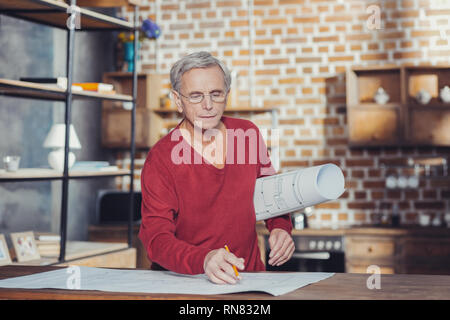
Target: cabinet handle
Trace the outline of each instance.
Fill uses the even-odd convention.
[[[373,251],[372,247],[369,246],[367,250],[369,254],[370,253]]]

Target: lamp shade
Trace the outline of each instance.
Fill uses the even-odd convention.
[[[54,124],[51,129],[46,138],[43,144],[44,148],[63,148],[65,145],[65,124]],[[81,145],[76,133],[73,125],[70,125],[70,139],[69,144],[70,142],[69,149],[81,149]]]

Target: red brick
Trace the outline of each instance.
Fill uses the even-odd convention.
[[[319,23],[320,20],[318,16],[305,16],[303,17],[295,17],[293,20],[294,23]]]
[[[352,21],[352,18],[354,18],[350,15],[327,15],[329,16],[325,16],[325,22],[345,22]]]
[[[374,163],[373,159],[346,159],[346,166],[349,167],[370,167],[374,165]]]
[[[309,165],[308,161],[300,161],[296,160],[298,161],[280,161],[281,168],[282,167],[308,167]]]
[[[440,201],[426,202],[428,201],[422,201],[420,202],[414,202],[414,208],[418,210],[435,210],[444,209],[445,207],[445,203]]]
[[[186,8],[187,9],[199,9],[210,8],[210,1],[205,1],[207,2],[196,2],[190,3],[188,2],[185,4]]]
[[[376,54],[362,54],[361,56],[361,60],[365,61],[369,60],[387,60],[388,58],[388,54],[386,53],[380,53]]]
[[[341,207],[340,203],[338,202],[327,202],[315,206],[315,208],[320,209],[340,209]]]
[[[440,34],[441,33],[437,30],[412,30],[411,32],[411,36],[414,37],[426,37],[439,36]]]
[[[278,83],[281,84],[300,84],[304,83],[304,79],[303,78],[299,78],[295,77],[296,78],[283,78],[278,80]]]
[[[279,124],[284,125],[303,125],[304,123],[304,119],[300,118],[296,119],[281,119],[279,120]]]
[[[284,58],[282,59],[264,59],[263,63],[268,65],[277,64],[275,65],[283,64],[287,64],[289,63],[289,59],[288,58]]]
[[[273,0],[254,0],[254,5],[257,6],[269,6],[273,5]]]
[[[339,41],[339,37],[337,36],[323,36],[321,37],[313,37],[313,42],[335,42]]]
[[[308,140],[301,140],[297,139],[295,140],[294,141],[294,145],[298,146],[305,145],[321,145],[321,141],[319,140],[312,139]]]
[[[242,2],[240,0],[232,1],[229,0],[225,1],[217,1],[216,3],[216,7],[220,8],[221,7],[234,7],[238,8],[242,6]]]
[[[257,70],[255,71],[255,75],[279,75],[280,73],[281,72],[277,69],[267,69],[263,70]]]
[[[372,40],[372,34],[354,34],[352,35],[347,35],[345,38],[346,41],[365,41]]]
[[[318,62],[322,62],[322,58],[320,57],[300,57],[296,58],[296,63],[309,63]]]
[[[297,4],[302,5],[305,3],[305,0],[279,0],[279,5],[293,4]]]
[[[344,61],[352,61],[354,60],[354,56],[329,56],[328,59],[329,62]]]
[[[348,208],[351,209],[357,209],[364,210],[371,209],[375,209],[375,204],[372,202],[348,202],[347,205]]]
[[[375,188],[373,189],[380,188],[385,188],[385,181],[383,180],[376,180],[374,181],[364,181],[363,183],[363,187],[366,188],[370,188],[368,189]]]
[[[249,23],[249,21],[247,20],[233,20],[235,21],[230,21],[230,27],[248,27]]]
[[[288,20],[285,18],[280,18],[276,19],[265,19],[262,21],[262,25],[270,25],[279,24],[286,25],[288,24]]]
[[[367,197],[367,193],[364,191],[355,191],[354,195],[355,199],[359,200],[364,199],[368,198]]]
[[[355,213],[354,215],[354,219],[355,221],[364,222],[366,221],[367,215],[364,213]]]

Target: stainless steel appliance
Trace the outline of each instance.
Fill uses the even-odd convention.
[[[292,235],[295,243],[295,251],[291,259],[283,265],[278,267],[273,267],[266,263],[266,269],[269,271],[289,271],[312,272],[345,272],[345,264],[344,241],[343,236],[333,235],[334,236],[322,235]],[[268,241],[268,236],[265,237],[266,251],[266,261],[269,260],[270,247]]]

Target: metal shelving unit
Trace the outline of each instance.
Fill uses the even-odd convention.
[[[60,101],[65,103],[65,115],[64,119],[66,126],[64,169],[62,173],[46,169],[22,169],[15,173],[0,172],[0,182],[8,182],[54,180],[62,180],[61,216],[60,231],[61,241],[59,258],[55,264],[66,262],[67,223],[68,205],[68,190],[69,180],[105,177],[130,176],[128,227],[128,247],[124,249],[132,248],[134,199],[134,173],[136,105],[137,95],[137,74],[136,70],[138,51],[137,39],[139,30],[138,25],[138,6],[134,6],[134,21],[130,22],[76,6],[76,0],[69,0],[70,4],[54,0],[0,0],[0,14],[49,26],[60,28],[67,31],[67,53],[66,62],[67,90],[51,88],[44,85],[28,82],[6,79],[0,79],[0,94],[15,97],[53,101]],[[70,128],[72,103],[74,99],[105,99],[119,101],[132,102],[131,133],[131,142],[130,147],[131,161],[130,170],[121,170],[109,172],[97,172],[69,171],[68,165],[69,143],[69,132]],[[75,32],[84,31],[115,31],[117,30],[134,32],[134,55],[133,86],[132,95],[114,94],[106,94],[82,91],[72,91],[74,55],[74,45]],[[74,15],[78,15],[81,28],[76,30],[74,25],[70,25],[67,20]]]

